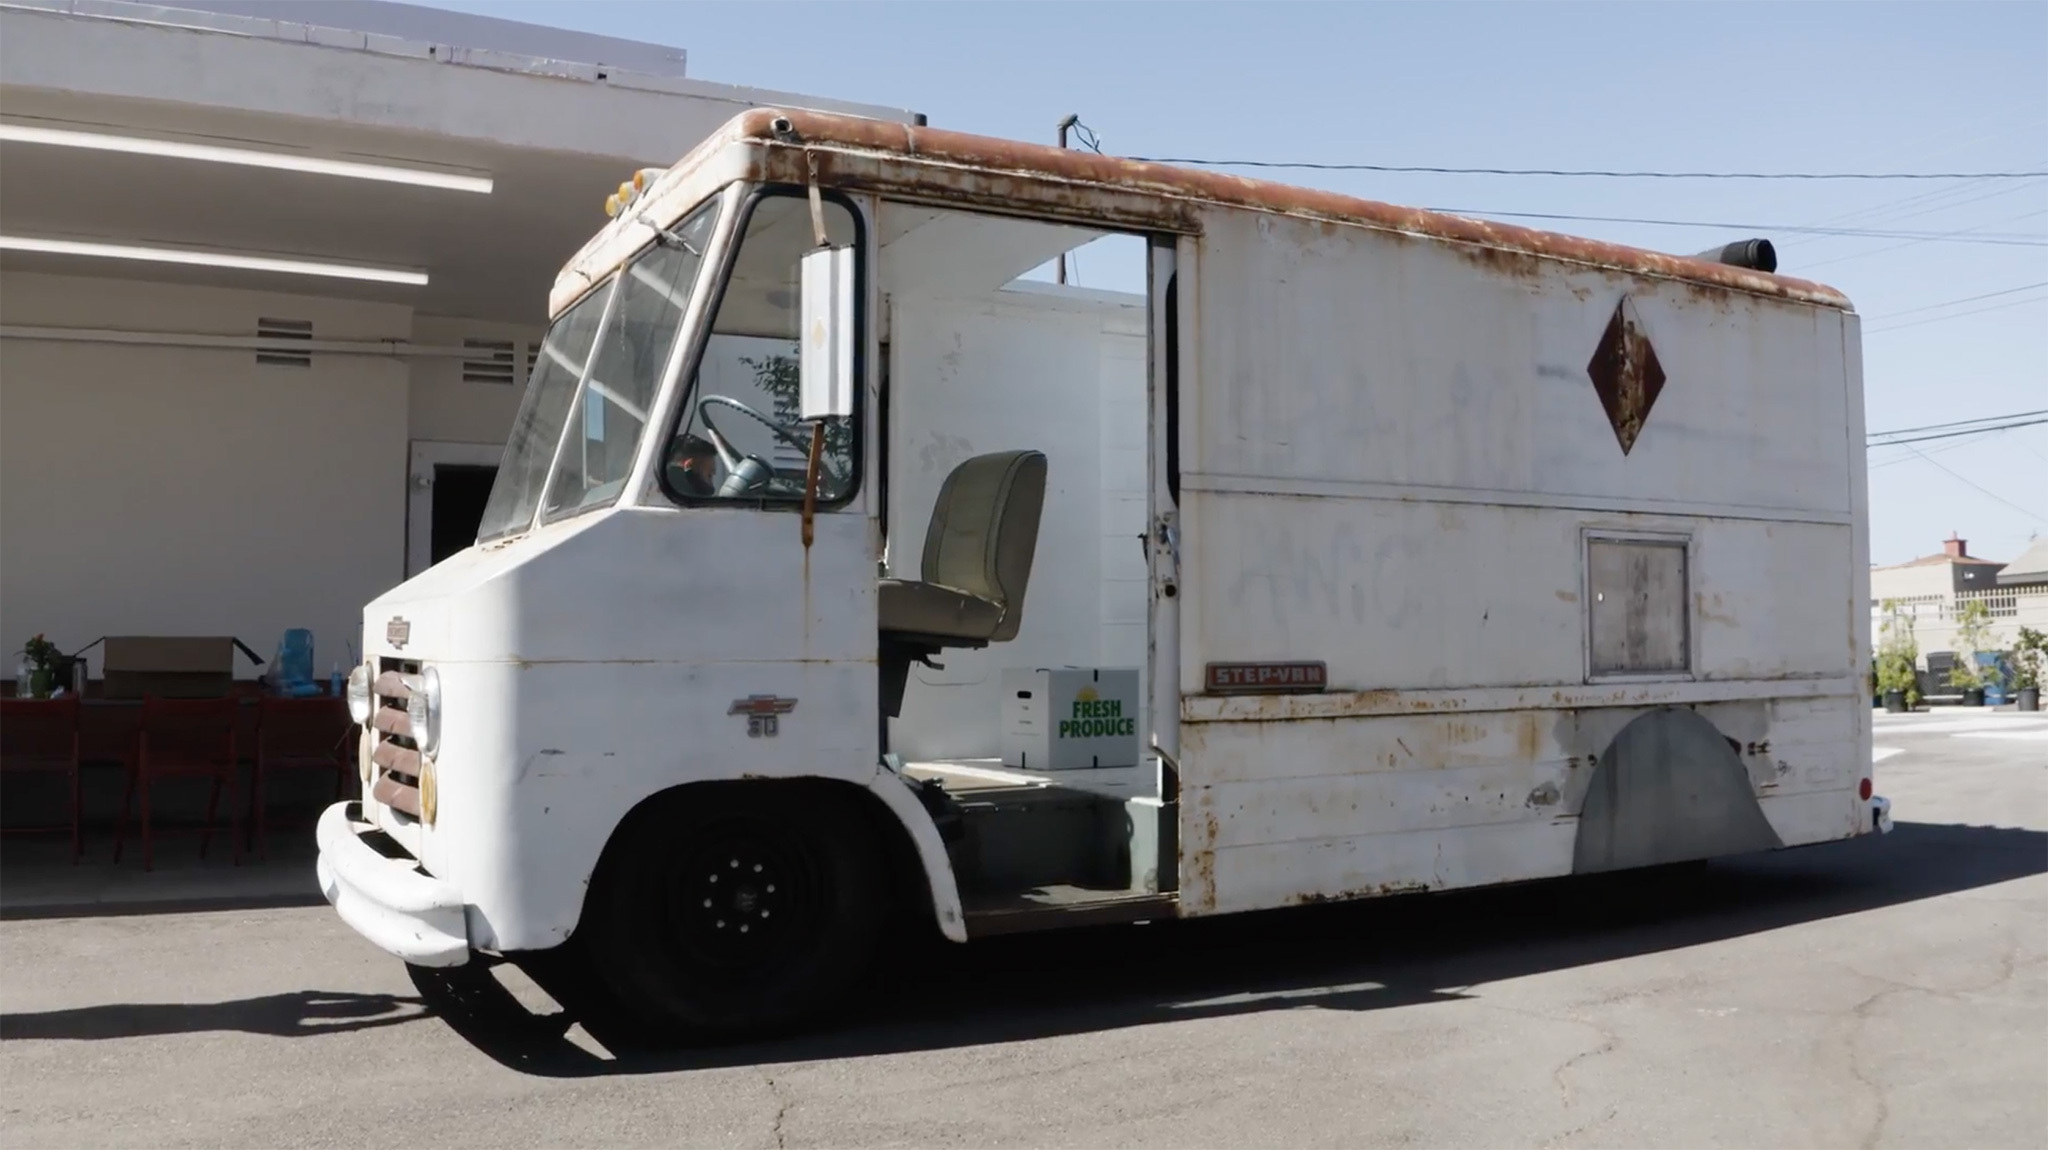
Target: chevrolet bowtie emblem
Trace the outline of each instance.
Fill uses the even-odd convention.
[[[792,711],[799,700],[792,698],[783,698],[773,695],[753,695],[733,702],[727,714],[745,716],[747,721],[747,735],[752,738],[772,738],[779,736],[779,717]]]
[[[402,617],[395,617],[387,623],[385,635],[388,644],[397,650],[403,650],[410,640],[410,623]]]

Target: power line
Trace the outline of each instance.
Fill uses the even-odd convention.
[[[1930,434],[1901,439],[1894,439],[1867,444],[1874,447],[1905,446],[1914,443],[2001,432],[2018,428],[2044,424],[2048,424],[2048,418],[2040,418],[1971,429]]]
[[[1859,253],[1852,253],[1802,265],[1809,270],[1833,264],[1891,252],[1930,241],[1923,238]],[[2037,212],[2029,212],[2019,215],[1966,228],[1955,234],[1959,235],[1979,232],[1997,223],[2007,223],[2041,214]]]
[[[1933,431],[1938,431],[1967,426],[2040,416],[2048,416],[2048,409],[2043,409],[1936,424],[1911,427],[1884,432],[1869,432],[1867,438],[1874,438]]]
[[[1913,240],[1918,243],[1942,240],[2003,246],[2048,246],[2048,234],[2015,233],[1980,236],[1964,232],[1932,232],[1853,229],[1775,224],[1601,216],[1575,214],[1523,212],[1437,207],[1429,210],[1445,214],[1578,222],[1598,222],[1701,229],[1705,228],[1798,234],[1808,234]]]
[[[1900,464],[1917,462],[1915,455],[1902,453],[1881,462],[1868,465],[1868,470],[1873,471]],[[1941,447],[1931,449],[1927,454],[1939,454],[1973,446],[1968,442],[1957,441],[1948,443]]]
[[[1854,221],[1862,227],[1932,214],[2016,193],[2041,190],[2034,181],[2022,181],[1987,191],[1980,191],[1980,185],[1991,181],[1971,181],[1959,185],[1932,190],[1821,220],[1816,224],[1839,225]]]
[[[2048,176],[2048,171],[1903,173],[1899,172],[1737,172],[1608,170],[1526,169],[1284,161],[1226,160],[1179,157],[1151,157],[1135,156],[1127,158],[1139,162],[1189,166],[1370,172],[1396,174],[1478,175],[1530,177],[1747,180],[1990,180],[2029,179]]]
[[[1893,325],[1865,330],[1864,335],[1869,335],[1895,331],[2008,308],[2048,302],[2048,297],[2037,297],[1981,307],[1944,315],[1934,316]]]
[[[2036,513],[2009,500],[1963,476],[1917,449],[1909,446],[1908,450],[1928,463],[1983,494],[2039,522],[2048,523]]]
[[[2048,280],[2035,283],[1922,306],[1889,313],[1869,318],[1874,322],[1948,307],[2040,288],[2048,286]]]

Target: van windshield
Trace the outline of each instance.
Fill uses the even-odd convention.
[[[545,495],[545,520],[552,521],[613,504],[622,492],[696,281],[718,208],[714,202],[674,228],[636,256],[611,280],[576,303],[555,320],[540,348],[480,525],[479,543],[520,533],[531,527]]]

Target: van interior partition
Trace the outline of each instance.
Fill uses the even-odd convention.
[[[1149,735],[1151,606],[1145,537],[1150,513],[1148,268],[1145,238],[1068,225],[884,201],[877,212],[883,391],[881,449],[870,474],[882,476],[886,546],[878,598],[883,744],[892,767],[921,784],[943,827],[974,933],[1021,927],[1044,915],[1139,919],[1173,898],[1176,818]],[[1046,273],[1065,254],[1076,274],[1064,285]]]

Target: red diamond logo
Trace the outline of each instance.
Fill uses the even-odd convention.
[[[1630,452],[1665,382],[1666,377],[1630,298],[1622,297],[1586,369],[1625,456]]]

